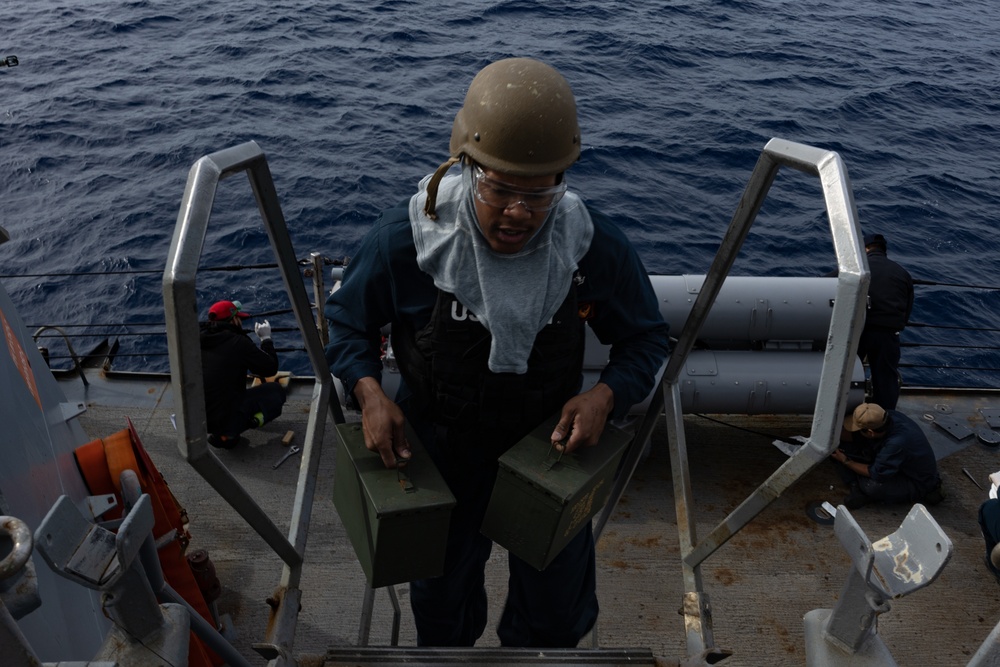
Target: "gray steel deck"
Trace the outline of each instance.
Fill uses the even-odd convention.
[[[850,561],[830,527],[807,519],[805,507],[818,499],[838,503],[845,494],[832,464],[823,464],[808,474],[705,562],[702,570],[713,613],[717,647],[734,651],[722,664],[736,666],[805,664],[802,616],[813,609],[832,607],[844,584]],[[217,608],[234,620],[233,642],[252,664],[267,664],[251,647],[265,637],[269,610],[266,601],[280,582],[282,563],[259,537],[180,456],[171,422],[172,394],[164,378],[138,376],[91,384],[85,395],[78,377],[60,380],[67,397],[88,404],[80,422],[93,438],[111,434],[131,419],[149,452],[191,517],[192,548],[208,549],[225,590]],[[938,453],[948,499],[929,510],[954,543],[954,554],[939,580],[926,589],[893,603],[892,610],[880,618],[879,631],[899,665],[966,665],[1000,619],[1000,586],[987,570],[975,511],[986,496],[961,470],[966,469],[988,490],[988,474],[1000,468],[1000,450],[979,443],[974,436],[960,442],[925,420],[924,427]],[[601,648],[644,648],[673,661],[685,653],[678,538],[665,427],[655,430],[652,450],[637,472],[598,544],[598,584],[602,611],[596,633]],[[302,605],[294,647],[295,655],[319,665],[328,648],[356,646],[365,580],[332,505],[334,429],[327,425],[302,584]],[[771,443],[774,436],[807,435],[811,417],[687,416],[685,420],[699,534],[718,523],[786,459]],[[247,449],[216,452],[281,528],[288,528],[299,459],[295,457],[276,470],[271,466],[285,453],[280,438],[291,429],[301,441],[310,399],[308,390],[293,391],[282,418],[249,435],[251,445]],[[906,391],[899,407],[912,415],[945,415],[980,426],[979,407],[1000,408],[1000,394],[981,392],[930,392]],[[505,552],[497,547],[489,564],[487,579],[492,617],[482,640],[484,663],[498,643],[493,632],[506,589]],[[909,507],[864,507],[853,515],[873,541],[897,530]],[[391,607],[385,591],[377,592],[369,644],[384,647],[390,644]],[[415,645],[406,586],[396,587],[403,607],[400,646]]]

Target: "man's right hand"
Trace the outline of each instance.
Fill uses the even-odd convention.
[[[271,338],[271,327],[268,321],[264,320],[263,322],[259,322],[255,324],[255,333],[258,337],[261,343]]]
[[[386,396],[379,383],[373,377],[366,377],[359,380],[354,387],[354,392],[362,411],[362,425],[366,448],[379,454],[387,468],[395,468],[400,461],[404,462],[410,458],[412,453],[404,432],[405,418],[400,408]]]

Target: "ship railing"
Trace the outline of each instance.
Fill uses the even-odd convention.
[[[167,353],[163,321],[130,320],[126,321],[82,322],[37,322],[28,325],[48,366],[57,379],[81,378],[85,385],[93,380],[165,376]],[[1000,330],[993,322],[956,318],[946,323],[909,321],[901,335],[901,348],[906,348],[900,366],[902,392],[963,389],[996,391],[994,378],[998,372],[996,335]],[[961,299],[975,305],[972,315],[993,315],[988,305],[1000,292],[1000,286],[913,278],[917,303],[939,303]],[[340,280],[349,257],[331,258],[313,252],[297,261],[306,278],[312,278],[317,327],[324,346],[328,341],[321,307],[327,296],[322,277],[329,274],[333,284]],[[162,279],[163,268],[67,272],[62,271],[0,274],[0,280],[55,279],[97,276],[127,275],[139,280],[153,274]],[[819,349],[825,342],[829,321],[824,317],[820,336],[793,339],[773,338],[773,332],[764,327],[760,338],[748,338],[741,341],[767,349]],[[773,393],[766,404],[751,402],[745,414],[806,414],[814,403],[814,392],[803,409],[801,392],[787,392],[794,400],[776,402]],[[276,348],[288,370],[293,372],[293,390],[312,380],[304,366],[305,346],[295,341]],[[279,321],[295,315],[290,308],[254,308],[254,316],[271,318],[273,332],[301,338],[300,328]],[[727,289],[736,284],[762,286],[790,280],[780,276],[728,276],[718,299],[725,299]],[[274,262],[254,264],[200,266],[198,272],[269,271],[278,268]],[[688,361],[695,362],[697,355],[735,341],[711,339],[708,320]],[[702,275],[665,276],[653,274],[651,279],[682,279],[692,300],[701,287]],[[745,412],[741,409],[722,409],[714,402],[710,404],[684,405],[690,414]],[[588,358],[584,370],[603,368],[602,353],[591,352],[588,340]],[[685,309],[682,317],[661,305],[666,321],[678,326],[688,317]],[[804,281],[831,282],[830,297],[831,301],[836,277],[813,277]],[[948,384],[937,384],[928,378],[927,371],[938,371]],[[634,415],[644,412],[649,398],[631,407]],[[905,371],[918,368],[924,376],[916,380]],[[93,367],[102,369],[99,375],[85,372]],[[811,317],[804,311],[792,311],[796,314]],[[800,282],[804,278],[793,278],[790,283]],[[80,354],[70,347],[73,340]],[[5,239],[0,227],[0,244]]]
[[[274,665],[295,664],[291,653],[301,596],[300,584],[327,414],[337,423],[345,422],[339,401],[330,401],[334,383],[324,357],[320,333],[312,319],[312,312],[264,152],[252,141],[202,157],[191,168],[174,231],[162,282],[169,359],[176,404],[177,445],[182,456],[244,519],[284,562],[279,587],[274,596],[267,634],[254,648]],[[315,377],[289,531],[286,536],[221,460],[212,452],[208,443],[195,280],[218,184],[223,179],[246,172],[302,336]]]

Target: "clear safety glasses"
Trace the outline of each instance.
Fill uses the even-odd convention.
[[[561,183],[555,186],[541,188],[525,188],[503,182],[487,176],[479,165],[473,165],[473,189],[476,199],[482,203],[494,208],[505,210],[521,205],[530,213],[540,213],[549,211],[556,206],[566,193],[567,187],[565,180]]]

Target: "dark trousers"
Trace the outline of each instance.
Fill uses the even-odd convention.
[[[981,528],[986,548],[986,562],[991,571],[995,574],[1000,575],[1000,570],[993,566],[990,557],[992,550],[1000,540],[1000,500],[992,498],[981,504],[978,513],[978,521]]]
[[[864,330],[861,335],[858,347],[858,355],[864,362],[866,358],[870,370],[873,394],[871,401],[886,410],[895,409],[900,395],[900,378],[898,370],[900,358],[900,344],[898,332]]]
[[[460,438],[446,437],[443,429],[419,429],[421,441],[432,456],[458,502],[452,513],[443,576],[410,582],[410,597],[420,646],[472,646],[485,630],[487,619],[487,600],[484,569],[492,550],[493,543],[479,532],[496,477],[496,463],[483,455],[474,434]],[[593,533],[589,523],[544,571],[539,571],[511,554],[508,559],[509,578],[507,599],[497,631],[502,645],[518,647],[574,647],[593,626],[598,614]]]
[[[913,503],[920,502],[922,497],[915,483],[903,475],[899,474],[879,482],[852,472],[844,466],[840,466],[842,472],[841,476],[849,486],[856,485],[860,490],[871,502],[894,503]]]
[[[868,477],[855,473],[843,465],[837,464],[838,473],[845,484],[852,488],[856,487],[872,502],[895,503],[913,503],[921,501],[922,495],[916,484],[909,478],[902,474],[898,474],[878,482]],[[853,460],[869,465],[875,460],[874,452],[869,444],[856,439],[841,444],[841,449]]]
[[[215,435],[221,435],[232,438],[238,437],[241,433],[254,425],[252,419],[258,412],[263,414],[263,422],[267,423],[280,416],[286,397],[284,388],[277,382],[264,382],[247,390],[238,408],[228,419],[224,431]]]

